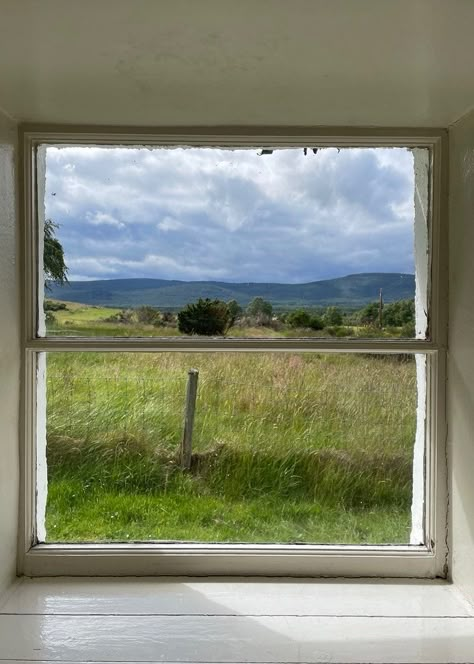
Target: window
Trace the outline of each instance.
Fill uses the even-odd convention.
[[[26,179],[25,194],[25,388],[23,565],[27,573],[143,573],[200,573],[422,576],[442,575],[445,563],[445,506],[443,447],[445,317],[442,212],[441,134],[378,134],[340,137],[323,134],[248,137],[203,135],[154,136],[27,131],[24,135]],[[192,232],[173,241],[168,237],[181,230],[187,207],[206,198],[231,227],[239,227],[251,184],[263,177],[281,197],[282,179],[297,174],[311,178],[311,168],[332,168],[339,150],[344,157],[386,147],[403,151],[413,163],[415,219],[413,237],[416,284],[414,330],[397,319],[383,326],[382,317],[400,315],[400,298],[388,297],[389,281],[375,297],[374,305],[353,299],[350,306],[337,307],[337,298],[306,305],[304,284],[319,280],[306,270],[311,258],[315,228],[271,226],[278,209],[255,203],[257,225],[271,245],[265,250],[250,236],[234,234],[234,242],[227,248],[234,279],[222,269],[223,239],[194,209],[191,217],[202,235],[212,235],[206,249]],[[122,264],[152,268],[166,282],[157,311],[151,298],[129,312],[133,297],[115,293],[110,282],[105,296],[115,307],[94,326],[90,311],[82,321],[74,304],[61,308],[65,300],[54,283],[47,284],[49,303],[45,321],[42,270],[44,225],[49,223],[43,201],[55,199],[49,208],[55,210],[65,202],[48,180],[47,162],[75,150],[77,155],[93,154],[87,146],[94,146],[95,155],[136,154],[136,163],[125,166],[128,181],[146,176],[141,159],[145,145],[156,150],[159,174],[167,173],[174,191],[171,207],[164,205],[156,222],[167,251],[129,258],[122,252]],[[197,468],[205,488],[198,496],[186,486],[190,475],[175,472],[176,458],[162,446],[156,450],[157,464],[127,474],[174,487],[174,498],[195,507],[200,516],[161,518],[159,529],[114,527],[113,501],[107,505],[108,528],[90,531],[90,511],[85,529],[69,524],[55,470],[82,467],[97,438],[86,433],[79,438],[92,444],[86,451],[58,444],[74,431],[94,429],[102,442],[111,437],[110,420],[120,418],[122,434],[134,418],[144,437],[162,427],[160,441],[175,438],[180,422],[175,423],[173,437],[155,414],[170,406],[170,422],[182,408],[170,395],[185,393],[183,381],[197,362],[200,372],[194,427],[195,453],[187,463]],[[365,525],[359,520],[350,529],[325,532],[326,502],[318,519],[308,487],[329,494],[338,481],[343,501],[334,503],[334,520],[344,521],[344,510],[361,495],[364,502],[372,489],[351,483],[343,465],[356,463],[344,448],[350,434],[367,444],[352,475],[369,476],[379,486]],[[387,450],[393,441],[410,440],[409,466],[402,460],[393,475],[409,476],[410,522],[399,511],[398,535],[384,534],[385,512],[376,530],[378,500],[392,500],[393,476],[382,470],[386,459],[377,456],[377,439]],[[227,301],[246,297],[242,327],[231,327],[228,308],[225,313],[228,335],[196,329],[196,310],[178,318],[181,335],[176,336],[177,314],[191,298],[190,293]],[[249,487],[245,509],[252,510],[251,498],[260,493],[281,501],[253,506],[260,518],[245,529],[240,518],[220,524],[216,514],[245,508],[227,501],[208,511],[203,496],[220,473],[224,497]],[[109,278],[117,272],[117,259],[94,261],[91,253],[72,257],[71,302],[83,303],[105,284],[91,281],[91,264]],[[99,241],[107,244],[114,228],[128,223],[101,204],[81,212],[92,230],[103,228]],[[97,485],[123,486],[125,475],[98,469],[94,456],[81,490],[99,504],[105,494],[96,494]],[[198,181],[191,197],[180,171],[193,170],[225,173],[220,181]],[[317,436],[331,436],[331,452],[309,449],[302,432],[314,438],[319,421],[324,423]],[[277,274],[294,245],[302,248],[295,255],[292,284]],[[150,241],[139,219],[130,233],[135,249]],[[302,210],[305,204],[297,178],[287,207]],[[117,375],[113,389],[101,397],[97,368],[106,376]],[[247,449],[246,463],[236,462],[229,440],[237,438]],[[249,174],[228,191],[229,170],[245,168]],[[175,270],[185,262],[193,288],[182,295],[182,273]],[[132,438],[127,434],[110,446],[115,460]],[[283,282],[267,313],[264,295]],[[227,296],[245,285],[244,274],[253,276],[244,296]],[[269,456],[279,472],[268,479],[264,466]],[[398,282],[410,292],[410,274],[399,271]],[[99,198],[114,197],[115,180],[108,189],[104,183]],[[222,259],[207,264],[206,278],[200,278],[205,255]],[[85,243],[73,227],[69,247]],[[312,504],[311,520],[302,521],[305,501]],[[202,302],[219,321],[219,304]],[[47,515],[47,464],[52,482]],[[315,375],[326,388],[311,392]],[[391,272],[391,252],[385,249],[386,272]],[[134,400],[131,406],[129,377],[134,373]],[[161,378],[147,383],[152,365]],[[288,446],[274,457],[278,439]],[[80,199],[85,193],[78,188],[71,196]],[[171,214],[178,198],[181,214]],[[367,251],[378,249],[376,236]],[[243,472],[241,485],[231,482]],[[267,442],[254,451],[255,440]],[[268,445],[269,427],[276,432]],[[359,384],[353,376],[369,376]],[[213,445],[199,447],[204,438]],[[254,280],[258,266],[263,277]],[[136,515],[136,499],[129,508]],[[156,503],[142,508],[156,511]],[[272,253],[272,265],[263,259]]]

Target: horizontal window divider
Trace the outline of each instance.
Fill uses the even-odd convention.
[[[26,341],[26,349],[39,352],[60,352],[98,351],[163,352],[167,351],[198,352],[235,351],[252,352],[346,352],[392,354],[435,353],[442,349],[438,343],[422,340],[358,340],[352,339],[336,341],[330,340],[298,339],[225,339],[213,338],[209,339],[175,338],[96,338],[70,337],[66,339],[60,337],[50,337]]]
[[[34,555],[45,552],[51,555],[57,555],[65,553],[103,554],[137,552],[166,555],[170,553],[188,555],[195,553],[205,553],[211,555],[236,554],[241,552],[254,555],[278,554],[305,555],[324,555],[330,552],[345,556],[365,554],[371,556],[401,554],[420,556],[433,556],[433,551],[424,545],[398,545],[394,544],[374,545],[337,545],[333,544],[321,545],[302,543],[297,544],[247,543],[217,543],[162,541],[145,542],[137,541],[128,542],[94,543],[39,543],[29,551]]]
[[[144,128],[89,126],[79,126],[74,128],[74,139],[71,138],[71,126],[34,125],[24,124],[21,129],[24,142],[34,146],[39,144],[88,145],[133,145],[217,147],[292,147],[305,146],[312,142],[317,147],[430,147],[447,135],[446,129],[390,128],[302,127],[298,128],[285,126],[268,128],[260,126],[196,127],[162,127]]]
[[[438,574],[434,552],[423,546],[355,546],[329,545],[325,546],[303,545],[284,546],[280,545],[224,544],[125,543],[121,544],[74,544],[70,545],[40,544],[29,550],[24,558],[25,574],[36,576],[61,576],[71,574],[78,576],[151,576],[155,575],[204,576],[274,576],[297,577],[352,577],[435,578]]]

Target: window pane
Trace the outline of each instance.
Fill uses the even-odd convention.
[[[190,334],[242,337],[288,337],[425,338],[427,319],[427,212],[429,150],[396,148],[315,149],[310,148],[273,149],[50,147],[43,149],[46,178],[45,198],[44,301],[47,334],[55,336],[170,336]],[[40,320],[40,336],[44,330],[44,321]]]
[[[410,542],[414,459],[417,422],[417,373],[414,355],[246,353],[120,353],[48,353],[47,354],[47,445],[48,491],[46,522],[47,542],[160,540],[236,542],[388,544]],[[198,370],[190,468],[182,467],[181,445],[189,370]],[[415,478],[418,494],[424,478]],[[415,495],[415,502],[422,505],[422,495]]]

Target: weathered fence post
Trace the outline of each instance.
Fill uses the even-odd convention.
[[[183,435],[181,447],[181,468],[189,470],[191,466],[192,446],[192,440],[197,390],[199,371],[191,368],[188,372],[188,378],[186,392],[186,398],[184,416],[184,420]]]

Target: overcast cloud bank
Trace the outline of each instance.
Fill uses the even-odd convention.
[[[47,148],[46,215],[59,225],[58,236],[63,245],[71,280],[147,277],[169,279],[300,283],[364,272],[394,272],[413,273],[414,178],[412,153],[404,149],[326,149],[304,155],[302,149],[280,150],[259,157],[256,150],[107,148]]]

